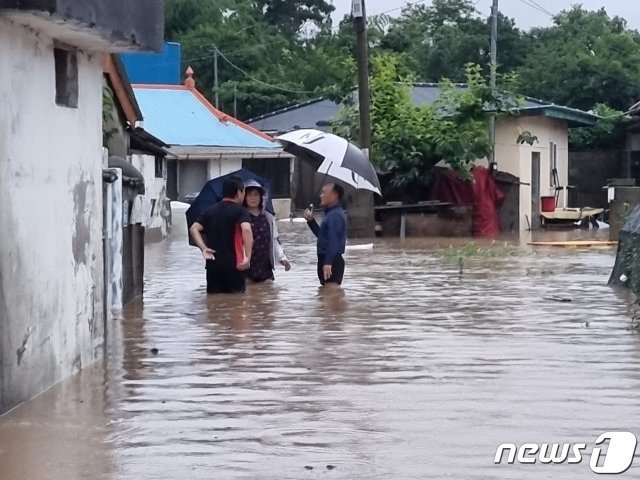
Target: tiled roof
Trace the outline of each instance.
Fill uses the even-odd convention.
[[[269,132],[285,132],[301,128],[327,129],[331,121],[336,118],[342,106],[330,100],[322,98],[316,98],[251,119],[246,122],[252,126],[262,131]],[[591,124],[598,117],[591,114],[530,97],[524,97],[524,105],[519,111],[523,114],[537,114],[542,111],[548,116],[564,120],[563,116],[557,117],[558,112],[562,115],[567,114],[578,123]],[[416,83],[411,86],[411,95],[414,105],[425,105],[433,102],[440,96],[440,86],[435,83]],[[461,89],[466,89],[466,84],[456,84],[455,86]]]

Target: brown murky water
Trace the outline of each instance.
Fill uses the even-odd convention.
[[[586,458],[580,465],[493,465],[496,448],[500,443],[590,443],[603,431],[628,430],[640,434],[640,338],[630,324],[627,300],[605,286],[616,251],[547,249],[502,259],[471,259],[460,277],[457,266],[434,252],[449,241],[376,242],[374,250],[348,252],[344,294],[324,295],[316,285],[313,240],[303,224],[283,224],[283,238],[294,267],[290,273],[278,272],[276,284],[253,286],[245,296],[206,297],[200,255],[181,238],[150,247],[145,301],[131,306],[110,327],[108,359],[0,419],[0,479],[389,479],[594,479]],[[625,476],[638,479],[640,460]],[[562,297],[572,302],[554,302],[547,297]]]

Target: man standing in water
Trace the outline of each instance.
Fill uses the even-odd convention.
[[[340,285],[343,279],[345,264],[342,255],[345,251],[347,232],[347,220],[346,213],[340,205],[344,195],[344,189],[339,185],[331,183],[323,186],[320,197],[321,203],[325,210],[325,217],[320,226],[316,221],[311,209],[307,209],[304,214],[309,226],[317,238],[318,272],[318,277],[322,285],[333,284]]]
[[[242,205],[245,194],[243,180],[236,176],[231,176],[223,182],[223,200],[209,208],[204,213],[190,228],[190,233],[195,243],[201,250],[206,263],[207,293],[240,293],[245,291],[245,277],[244,272],[250,267],[253,239],[249,212]]]

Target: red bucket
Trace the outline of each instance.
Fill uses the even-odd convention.
[[[542,196],[541,199],[541,211],[544,212],[554,212],[555,210],[555,197],[553,196]]]

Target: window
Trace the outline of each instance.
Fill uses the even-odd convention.
[[[57,105],[72,108],[77,108],[78,104],[78,73],[77,52],[60,48],[54,48],[55,73],[56,87],[56,96],[55,100]]]
[[[156,156],[155,159],[155,177],[158,178],[164,178],[164,158],[160,156]]]
[[[555,187],[559,186],[558,174],[557,167],[557,144],[553,142],[550,142],[549,154],[550,156],[550,186]]]

